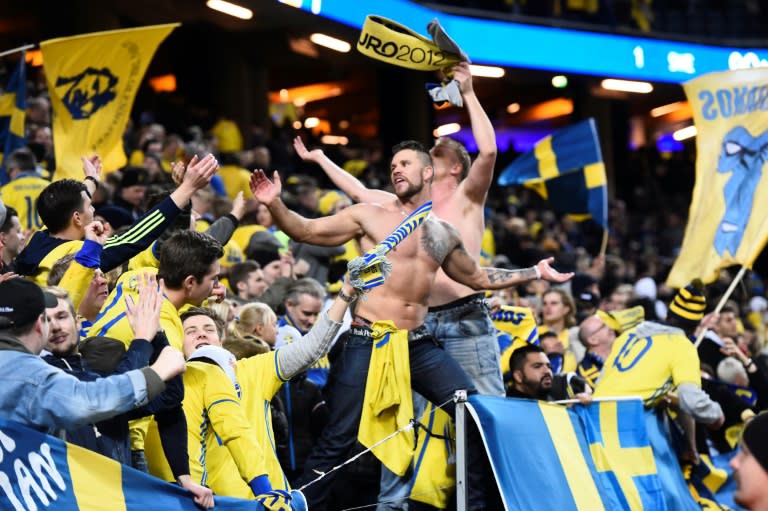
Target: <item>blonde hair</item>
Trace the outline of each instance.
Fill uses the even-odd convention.
[[[234,321],[229,324],[227,331],[227,339],[252,339],[255,335],[256,326],[265,325],[276,320],[276,315],[272,309],[264,303],[255,302],[246,304],[240,308]]]

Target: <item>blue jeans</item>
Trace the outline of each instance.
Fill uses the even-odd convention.
[[[326,398],[329,409],[329,421],[305,463],[304,471],[295,486],[300,487],[316,478],[319,472],[326,472],[343,461],[348,452],[356,442],[372,348],[372,337],[347,333],[342,352],[332,366],[326,390]],[[455,411],[454,394],[456,390],[466,389],[470,393],[475,393],[475,387],[462,369],[429,335],[414,341],[409,341],[409,352],[412,388],[437,405],[449,402],[443,407],[452,417]],[[326,500],[336,474],[335,472],[304,490],[310,508],[314,511],[324,510]],[[474,484],[470,481],[470,489],[477,492],[473,499],[473,505],[484,503],[481,481]],[[467,449],[469,453],[484,454],[484,449],[480,443]],[[482,478],[482,471],[470,469],[470,473]]]
[[[433,336],[458,363],[471,379],[478,393],[486,395],[506,396],[500,366],[500,352],[495,328],[491,320],[482,294],[475,294],[454,301],[445,305],[430,308],[424,324]]]
[[[430,308],[425,320],[424,325],[450,356],[458,363],[471,379],[479,394],[505,396],[500,364],[500,352],[494,326],[490,318],[483,294],[474,294],[437,307]],[[410,492],[412,473],[401,478],[382,466],[379,502],[386,502],[377,506],[377,511],[407,509],[407,497]],[[426,407],[425,399],[414,392],[414,414],[417,418],[422,415]]]

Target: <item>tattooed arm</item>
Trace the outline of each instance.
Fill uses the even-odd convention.
[[[524,269],[510,270],[495,268],[481,268],[476,261],[465,249],[460,239],[458,231],[452,225],[441,221],[439,225],[440,229],[425,222],[425,229],[422,239],[422,245],[431,256],[442,263],[442,267],[448,276],[460,283],[477,290],[488,289],[502,289],[530,281],[539,278],[543,278],[552,282],[565,282],[572,277],[574,273],[561,273],[552,268],[549,264],[555,259],[551,258],[540,260],[536,266]]]

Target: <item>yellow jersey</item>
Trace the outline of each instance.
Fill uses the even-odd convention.
[[[290,490],[290,486],[277,457],[271,414],[270,402],[284,382],[279,374],[279,350],[236,361],[236,378],[239,386],[241,407],[255,432],[257,441],[263,448],[265,470],[274,489]],[[242,498],[254,498],[250,488],[243,479],[237,476],[237,464],[229,449],[224,445],[217,444],[208,451],[208,486],[218,494]]]
[[[670,391],[682,383],[690,383],[700,387],[701,383],[699,357],[693,343],[679,330],[650,322],[645,322],[626,332],[616,339],[603,368],[603,374],[599,381],[595,390],[595,396],[640,396],[648,407],[655,406]]]
[[[250,189],[250,172],[243,168],[236,165],[224,165],[219,168],[218,175],[222,178],[228,197],[233,201],[239,192],[243,192],[243,196],[246,200],[254,197]]]
[[[22,174],[22,175],[3,186],[1,190],[2,198],[5,205],[13,207],[18,213],[19,220],[24,231],[36,231],[42,229],[44,226],[37,213],[36,206],[36,201],[42,190],[50,184],[50,181],[38,176],[31,174]]]
[[[568,328],[564,328],[561,332],[557,333],[557,337],[565,349],[563,356],[563,365],[561,373],[575,372],[577,368],[577,361],[574,353],[570,349],[570,333]],[[538,328],[539,335],[552,331],[547,325],[540,325]]]
[[[209,486],[219,495],[233,496],[224,486],[213,487],[210,476],[221,468],[209,458],[209,453],[218,448],[226,449],[235,462],[236,472],[253,497],[247,482],[266,473],[264,461],[266,451],[257,441],[257,436],[245,414],[236,390],[228,376],[218,365],[199,361],[188,362],[183,378],[185,393],[183,407],[187,423],[189,461],[191,478],[197,483]],[[164,456],[148,456],[151,472],[166,480],[174,480]],[[217,481],[221,482],[220,476]]]
[[[105,336],[119,340],[126,345],[126,350],[134,338],[134,334],[126,315],[125,297],[129,295],[138,303],[138,292],[139,274],[146,273],[157,274],[157,268],[141,268],[123,273],[88,331],[88,336]],[[183,351],[183,330],[178,309],[168,300],[163,298],[160,315],[160,326],[168,339],[169,344],[179,351]]]

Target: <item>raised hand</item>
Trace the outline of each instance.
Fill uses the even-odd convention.
[[[196,154],[187,166],[182,181],[182,185],[187,185],[196,190],[203,188],[210,183],[211,179],[219,167],[217,160],[211,153],[199,160]]]
[[[255,169],[250,178],[250,187],[255,199],[267,205],[268,206],[280,197],[282,187],[280,178],[277,170],[273,174],[273,178],[274,182],[270,180],[262,169]]]
[[[574,276],[574,272],[560,273],[549,265],[555,260],[551,256],[550,258],[544,259],[538,262],[536,266],[540,272],[541,278],[553,282],[564,282],[569,280]]]
[[[243,196],[243,191],[239,191],[232,203],[231,214],[240,221],[245,214],[246,208],[246,202]]]
[[[453,79],[458,82],[461,94],[464,95],[475,92],[473,90],[472,77],[468,62],[461,62],[453,66]]]
[[[151,341],[154,337],[160,328],[160,312],[163,299],[161,291],[153,274],[149,273],[142,273],[139,277],[138,291],[139,289],[138,304],[136,304],[130,295],[126,295],[125,299],[126,305],[126,316],[133,330],[135,338]]]
[[[85,239],[93,241],[103,246],[105,242],[108,237],[108,234],[101,221],[94,221],[85,226]]]
[[[101,173],[103,169],[103,165],[102,161],[98,155],[96,154],[89,157],[81,157],[81,161],[83,166],[83,172],[86,177],[92,177],[98,181],[100,180]]]
[[[301,159],[305,161],[309,161],[317,163],[319,159],[325,155],[321,149],[315,149],[311,151],[308,150],[300,137],[298,136],[294,138],[293,144],[294,148],[297,154]]]
[[[176,186],[180,186],[183,181],[183,179],[186,169],[185,164],[181,161],[177,161],[172,163],[171,168],[171,175],[172,179]],[[190,163],[198,159],[197,155],[194,155]]]

